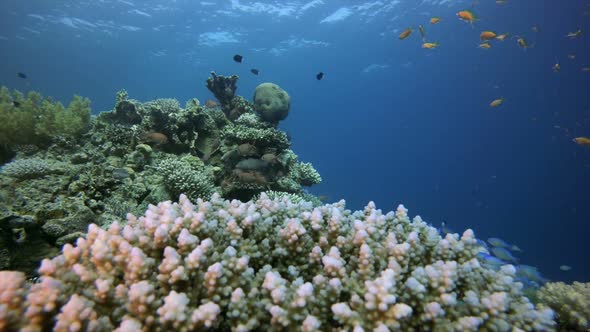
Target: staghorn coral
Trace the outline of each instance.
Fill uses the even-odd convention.
[[[472,231],[442,236],[418,217],[411,221],[401,204],[396,211],[384,214],[371,203],[362,211],[352,212],[345,209],[344,202],[314,208],[308,203],[294,204],[288,200],[272,201],[264,193],[256,202],[225,201],[214,195],[210,201],[199,200],[194,204],[181,195],[179,203],[165,202],[150,207],[143,217],[128,216],[128,225],[123,227],[114,222],[107,231],[91,224],[86,239],[79,238],[75,247],[66,243],[61,256],[41,262],[39,283],[29,286],[21,273],[0,271],[0,326],[8,330],[65,330],[69,329],[96,331],[190,331],[194,330],[237,331],[348,331],[352,330],[489,331],[526,330],[551,331],[555,328],[551,309],[536,309],[521,292],[522,285],[514,281],[516,270],[509,264],[496,271],[481,266],[475,256],[479,249]]]
[[[551,282],[545,284],[537,293],[539,302],[548,306],[556,312],[557,320],[560,330],[567,331],[586,331],[590,326],[590,283],[585,283],[575,282],[570,285],[560,282]]]

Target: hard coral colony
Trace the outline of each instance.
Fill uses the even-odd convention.
[[[112,224],[107,231],[91,224],[86,240],[80,237],[74,246],[66,244],[61,255],[41,262],[39,282],[30,286],[21,272],[0,272],[0,327],[5,330],[39,331],[53,328],[57,331],[85,330],[90,331],[186,331],[210,329],[220,331],[281,330],[322,331],[333,330],[365,330],[506,331],[510,329],[548,331],[554,328],[552,309],[534,306],[520,291],[521,284],[514,282],[515,268],[507,264],[497,271],[483,267],[476,257],[478,245],[472,231],[441,237],[437,230],[416,216],[412,222],[401,204],[395,212],[383,214],[370,202],[363,211],[347,211],[343,201],[314,208],[309,202],[292,203],[289,199],[271,200],[263,193],[258,200],[245,203],[225,200],[214,194],[210,201],[198,200],[193,204],[182,194],[178,203],[165,202],[150,207],[141,218],[129,214],[127,226]]]

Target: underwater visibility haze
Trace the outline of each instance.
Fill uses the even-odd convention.
[[[438,236],[457,233],[460,240],[449,240],[461,264],[473,258],[492,273],[510,275],[523,284],[525,295],[534,303],[543,302],[558,313],[550,314],[538,306],[532,319],[502,317],[504,323],[530,331],[556,328],[579,330],[590,327],[590,271],[588,243],[590,231],[590,1],[476,0],[257,1],[245,0],[166,0],[28,1],[5,0],[0,3],[0,179],[0,269],[23,271],[30,282],[47,273],[60,275],[59,262],[39,264],[42,259],[56,256],[65,243],[84,245],[77,237],[100,238],[101,230],[87,227],[92,222],[106,230],[113,221],[138,226],[157,215],[166,220],[168,206],[153,207],[159,202],[180,199],[184,213],[192,210],[189,201],[207,200],[236,218],[247,209],[251,221],[273,210],[265,199],[308,201],[334,220],[347,219],[352,227],[325,241],[338,244],[344,258],[348,250],[342,239],[378,211],[395,226],[409,216],[421,216],[403,235],[413,249],[415,236],[430,237],[427,225],[435,228]],[[265,317],[243,322],[229,314],[222,321],[214,318],[238,302],[244,292],[232,293],[232,302],[192,302],[174,285],[174,296],[169,295],[157,311],[165,330],[174,330],[172,320],[187,321],[166,305],[198,307],[188,328],[241,326],[245,330],[268,327]],[[443,296],[422,308],[400,295],[392,314],[399,322],[388,328],[433,328],[456,301]],[[268,292],[282,288],[289,272],[299,300],[322,285],[317,279],[307,285],[314,264],[297,261],[292,269],[266,271],[258,280]],[[559,313],[550,295],[534,294],[545,283],[577,281],[579,298],[561,301],[584,308],[578,316]],[[323,255],[325,277],[345,279],[338,252],[323,246],[319,234],[308,255]],[[275,307],[271,324],[299,324],[311,331],[328,313],[289,311],[288,319]],[[450,324],[454,330],[482,327],[502,331],[505,324],[474,317]],[[413,281],[425,283],[411,267],[386,261],[371,268],[408,272],[403,284],[414,290]],[[345,328],[357,323],[349,307],[333,304],[331,322]],[[286,215],[316,220],[313,208],[302,203]],[[294,242],[317,229],[312,222],[306,233],[300,224],[287,226]],[[97,280],[98,293],[109,288],[100,272],[87,274],[76,267],[78,276]],[[169,245],[156,259],[165,262],[154,267],[164,274],[173,259]],[[222,269],[214,264],[203,271],[203,280],[215,279]],[[338,201],[344,199],[347,209],[365,211],[365,216],[347,214]],[[361,249],[381,254],[377,239]],[[230,250],[223,247],[215,258],[230,257],[239,246]],[[384,274],[362,269],[357,275],[385,278]],[[286,256],[269,245],[275,263]],[[219,198],[242,200],[242,210]],[[130,243],[140,238],[129,230],[123,232]],[[507,286],[515,304],[521,291]],[[434,258],[452,260],[430,246]],[[26,284],[17,275],[9,275],[15,286]],[[190,213],[209,213],[205,203]],[[569,294],[564,285],[556,284],[556,293]],[[14,317],[3,326],[22,326]],[[349,239],[361,248],[357,232]],[[127,211],[145,219],[126,219]],[[220,211],[212,217],[229,222]],[[187,243],[198,240],[180,232]],[[469,228],[479,241],[471,243]],[[272,301],[278,309],[280,302],[274,294]],[[465,282],[474,290],[478,282]],[[180,273],[169,266],[171,275]]]

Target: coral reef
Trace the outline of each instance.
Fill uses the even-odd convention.
[[[479,247],[471,229],[459,234],[447,234],[444,238],[417,216],[412,222],[401,204],[396,211],[384,214],[371,203],[362,211],[351,212],[345,209],[344,202],[314,208],[308,203],[295,204],[287,200],[271,200],[263,193],[258,201],[245,203],[223,200],[215,194],[210,201],[197,200],[194,205],[183,195],[178,203],[165,202],[150,207],[142,217],[128,216],[128,226],[113,223],[107,231],[91,224],[86,239],[80,237],[74,246],[65,244],[62,255],[42,261],[39,281],[32,285],[26,284],[23,273],[0,271],[0,328],[7,330],[87,330],[92,331],[165,330],[186,331],[207,329],[217,331],[283,330],[324,331],[364,330],[381,331],[395,330],[466,331],[554,331],[553,310],[535,307],[521,292],[521,284],[514,281],[516,271],[512,265],[505,265],[498,271],[483,267],[476,257]]]
[[[587,331],[590,327],[590,283],[585,283],[575,282],[569,285],[562,282],[550,282],[541,287],[537,293],[539,302],[546,305],[555,311],[558,324],[559,330],[564,331]]]
[[[316,183],[303,176],[296,155],[289,149],[290,143],[286,134],[258,116],[251,102],[235,94],[237,76],[227,77],[214,75],[209,81],[213,90],[227,89],[221,108],[210,102],[209,107],[192,98],[183,109],[177,100],[168,98],[142,102],[130,98],[125,90],[118,91],[113,111],[103,112],[88,120],[90,129],[81,136],[80,125],[63,118],[86,120],[88,101],[76,96],[68,109],[30,92],[25,99],[18,91],[11,94],[5,88],[0,91],[0,107],[8,111],[0,115],[30,119],[35,114],[53,114],[50,121],[18,121],[25,134],[36,133],[33,141],[27,141],[12,131],[0,131],[0,137],[6,136],[12,144],[0,144],[0,160],[7,162],[0,170],[0,269],[20,269],[31,278],[40,259],[55,253],[61,244],[71,242],[85,230],[90,220],[105,228],[114,221],[123,221],[127,212],[141,213],[151,204],[175,198],[184,193],[192,199],[209,198],[215,190],[225,198],[247,201],[266,190],[286,191],[293,195],[315,200],[302,187]],[[52,132],[56,135],[45,145],[30,144]],[[68,122],[69,130],[62,129]],[[31,220],[24,226],[22,220]],[[32,258],[25,259],[24,252]]]

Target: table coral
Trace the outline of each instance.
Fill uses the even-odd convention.
[[[0,271],[0,325],[5,329],[22,329],[27,331],[80,329],[91,331],[167,330],[182,331],[209,329],[221,331],[278,330],[330,331],[356,330],[506,331],[511,329],[549,331],[554,330],[553,313],[550,309],[536,308],[522,295],[520,283],[515,282],[515,267],[507,265],[496,271],[483,267],[475,256],[479,249],[472,231],[442,236],[419,217],[410,220],[406,209],[400,205],[396,211],[384,214],[371,202],[361,211],[352,212],[345,209],[344,201],[314,208],[307,202],[295,204],[287,200],[271,200],[263,193],[258,200],[246,202],[222,200],[217,194],[209,201],[198,200],[192,203],[183,195],[177,204],[167,201],[150,207],[142,217],[128,216],[128,225],[112,224],[107,231],[91,224],[86,239],[79,237],[76,246],[66,244],[61,255],[41,263],[39,282],[29,287],[20,273]]]

